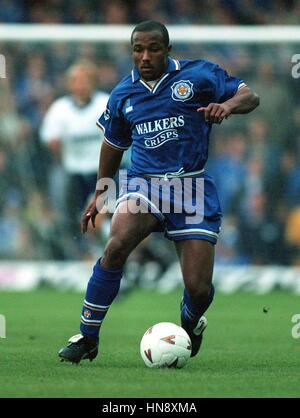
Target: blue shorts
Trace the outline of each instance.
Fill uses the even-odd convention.
[[[133,199],[136,200],[143,213],[152,213],[159,221],[159,225],[155,232],[164,232],[166,237],[173,241],[192,239],[206,240],[214,244],[216,244],[220,230],[222,213],[215,185],[211,177],[207,174],[203,174],[193,177],[180,177],[169,179],[146,177],[138,177],[126,172],[125,176],[120,175],[120,193],[117,202],[117,206],[120,202]]]

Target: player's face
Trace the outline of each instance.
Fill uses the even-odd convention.
[[[92,92],[93,88],[90,75],[89,72],[84,70],[85,69],[78,68],[73,71],[69,78],[69,89],[71,93],[74,97],[80,101],[84,101],[82,102],[88,101]]]
[[[168,59],[168,54],[171,48],[170,46],[167,47],[164,42],[161,33],[157,31],[152,31],[150,32],[135,32],[132,39],[133,57],[134,62],[142,79],[149,81],[158,79],[166,70]]]

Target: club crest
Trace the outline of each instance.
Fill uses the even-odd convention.
[[[91,318],[91,314],[92,315],[90,310],[85,309],[84,312],[84,318],[88,319]]]
[[[185,101],[190,99],[194,96],[193,87],[193,83],[192,83],[188,80],[180,80],[172,85],[171,87],[172,91],[172,96],[173,100],[178,101]]]

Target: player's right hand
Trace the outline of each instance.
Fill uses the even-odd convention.
[[[202,112],[204,113],[205,121],[212,124],[214,124],[212,123],[221,124],[224,118],[227,119],[230,115],[231,113],[229,105],[226,102],[222,103],[211,103],[206,107],[201,107],[197,109],[197,112]]]
[[[85,210],[81,220],[81,227],[82,233],[88,232],[87,231],[89,222],[90,220],[92,224],[95,229],[95,220],[98,213],[99,213],[97,207],[97,197],[94,197],[94,198],[91,203],[87,206],[86,210]]]

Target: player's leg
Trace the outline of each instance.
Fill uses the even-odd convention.
[[[210,305],[214,296],[214,288],[212,284],[212,279],[214,259],[214,245],[209,241],[197,239],[176,241],[175,244],[181,266],[185,286],[183,298],[181,306],[181,319],[183,328],[187,331],[191,338],[192,342],[192,356],[196,355],[200,348],[203,332],[206,327],[207,323],[206,319],[203,315]]]
[[[194,177],[191,182],[184,184],[184,210],[180,213],[172,213],[166,216],[166,236],[170,239],[174,241],[180,262],[185,286],[181,309],[181,314],[182,326],[190,335],[192,342],[192,356],[196,355],[199,350],[202,339],[202,335],[207,323],[206,319],[203,315],[213,300],[214,290],[212,283],[212,278],[214,259],[214,246],[217,241],[220,229],[222,213],[216,189],[213,181],[210,176],[204,174],[204,176]]]
[[[134,201],[120,202],[120,204],[112,219],[110,236],[102,258],[95,264],[92,275],[88,283],[87,289],[82,311],[80,329],[81,333],[70,340],[70,344],[61,350],[59,354],[61,358],[74,362],[78,362],[82,359],[88,358],[91,360],[96,357],[98,350],[99,331],[108,310],[118,293],[123,273],[123,267],[127,258],[134,248],[156,228],[159,221],[152,214],[146,213],[132,213],[130,206],[134,206]],[[124,210],[124,205],[129,205],[129,210]]]
[[[102,257],[94,266],[93,273],[88,283],[86,294],[82,311],[80,330],[83,335],[96,342],[98,338],[100,327],[111,304],[117,295],[120,287],[120,283],[123,275],[123,267],[128,257],[135,247],[154,230],[157,225],[158,221],[153,215],[145,213],[138,213],[134,214],[129,211],[122,210],[127,203],[129,206],[134,205],[134,201],[122,202],[113,216],[110,235]]]
[[[214,246],[211,242],[204,240],[191,239],[189,240],[176,241],[175,244],[182,270],[183,278],[186,292],[189,296],[191,303],[199,307],[196,314],[201,316],[208,307],[207,305],[211,299],[212,289],[212,279],[214,260]],[[192,310],[195,311],[196,307]]]

